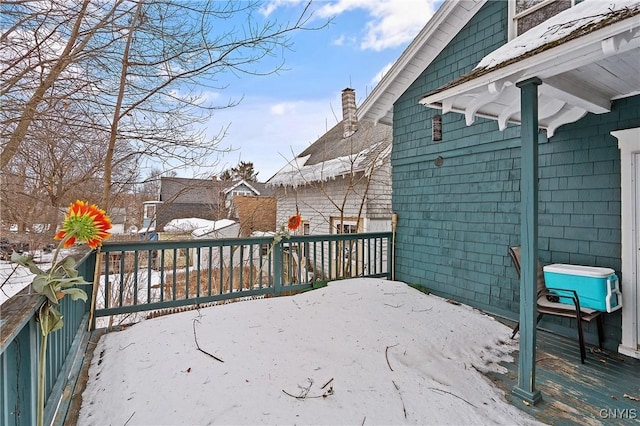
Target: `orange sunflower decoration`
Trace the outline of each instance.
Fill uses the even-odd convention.
[[[100,209],[94,204],[90,205],[84,201],[79,200],[71,204],[66,214],[62,225],[62,229],[55,235],[54,239],[61,239],[63,247],[70,247],[77,241],[82,242],[86,242],[91,249],[95,249],[102,244],[104,240],[110,237],[111,222],[104,210]]]
[[[296,231],[300,226],[301,225],[302,219],[300,214],[296,214],[289,217],[287,226],[290,231]]]

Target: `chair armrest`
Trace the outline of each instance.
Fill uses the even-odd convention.
[[[541,291],[539,295],[552,295],[560,297],[570,298],[572,301],[578,313],[581,309],[580,304],[579,297],[576,291],[574,290],[558,288],[551,288],[547,287],[546,291]]]

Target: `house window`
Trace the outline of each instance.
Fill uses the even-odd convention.
[[[508,31],[510,40],[522,34],[557,14],[575,5],[580,0],[509,0],[509,20]]]
[[[360,230],[360,226],[361,222],[355,218],[343,218],[341,222],[340,217],[331,217],[331,233],[338,234],[358,233]]]
[[[147,218],[154,218],[156,214],[156,205],[154,204],[150,204],[152,205],[146,204],[148,205],[144,205],[144,217]]]
[[[442,119],[441,115],[435,115],[432,119],[432,141],[436,142],[441,141],[442,141]]]

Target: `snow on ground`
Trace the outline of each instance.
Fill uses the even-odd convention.
[[[111,332],[101,338],[94,353],[78,425],[104,425],[309,424],[397,425],[402,424],[536,424],[535,420],[506,402],[503,394],[480,371],[504,371],[498,362],[511,359],[510,352],[516,349],[508,327],[470,307],[454,305],[438,297],[421,293],[403,283],[378,279],[352,279],[330,283],[328,287],[292,296],[240,302],[146,320],[120,332]]]
[[[1,260],[0,263],[0,305],[26,287],[30,284],[33,279],[34,275],[26,268],[8,261]]]
[[[10,261],[0,260],[0,305],[26,287],[32,282],[34,275],[27,268],[14,263]],[[50,268],[53,254],[49,253],[42,253],[38,251],[34,253],[34,258],[40,268],[46,271]],[[65,253],[61,251],[61,256]]]

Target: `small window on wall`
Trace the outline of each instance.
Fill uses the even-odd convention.
[[[344,218],[341,222],[339,217],[331,217],[331,232],[337,234],[345,234],[356,233],[361,232],[360,227],[361,222],[354,218]]]
[[[154,204],[152,205],[144,205],[144,217],[147,218],[151,218],[155,217],[156,213],[156,205]]]
[[[432,141],[437,142],[442,141],[442,116],[440,115],[435,115],[432,119]]]
[[[580,0],[509,0],[509,23],[508,28],[510,40],[522,34],[557,14],[575,5]]]

